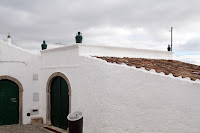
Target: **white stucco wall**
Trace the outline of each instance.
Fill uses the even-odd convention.
[[[82,56],[102,56],[119,57],[125,57],[140,58],[144,58],[161,59],[172,59],[173,52],[165,51],[151,50],[143,49],[129,48],[123,47],[105,46],[100,46],[92,45],[80,44],[79,46],[78,44],[79,50],[79,55]]]
[[[72,111],[82,111],[84,119],[84,133],[131,133],[154,132],[170,132],[168,133],[177,132],[189,132],[191,133],[200,132],[199,123],[200,125],[200,96],[200,81],[192,81],[188,79],[176,78],[171,75],[167,76],[163,74],[158,74],[153,71],[150,72],[143,69],[138,69],[124,65],[113,64],[88,56],[92,55],[101,56],[108,56],[129,57],[136,56],[149,57],[159,56],[165,58],[171,58],[172,53],[162,52],[158,52],[158,54],[154,51],[152,55],[150,51],[144,56],[141,51],[138,53],[134,50],[114,48],[104,47],[97,48],[92,46],[75,45],[41,51],[41,56],[37,56],[14,46],[8,44],[0,40],[0,75],[7,75],[15,78],[20,81],[24,89],[23,100],[23,123],[26,124],[30,123],[31,117],[38,116],[42,116],[46,124],[47,103],[46,90],[47,81],[54,72],[61,72],[68,78],[71,86],[71,106]],[[28,117],[26,115],[32,109],[38,108],[41,114]],[[33,102],[33,93],[40,93],[40,102]],[[33,74],[38,74],[38,80],[33,80]]]
[[[29,52],[25,50],[15,46],[2,40],[0,40],[0,51],[1,57],[0,55],[0,60],[1,62],[5,61],[4,62],[8,61],[13,62],[25,62],[31,58],[34,55]]]
[[[33,93],[40,93],[39,80],[33,80],[33,74],[37,74],[40,80],[40,56],[34,55],[23,49],[16,47],[13,45],[0,40],[0,76],[6,75],[12,77],[16,79],[22,84],[23,90],[23,124],[27,124],[31,122],[31,117],[37,116],[41,116],[41,105],[40,101],[38,102],[33,102]],[[27,114],[28,112],[29,114],[31,109],[39,109],[40,114],[28,117]],[[41,95],[40,98],[41,100]]]
[[[149,72],[145,70],[123,65],[111,64],[101,60],[84,57],[80,59],[82,62],[80,66],[79,76],[80,80],[79,85],[79,100],[77,105],[84,115],[84,132],[91,133],[144,133],[149,132],[158,133],[189,133],[187,132],[193,133],[200,132],[199,123],[200,125],[200,96],[200,86],[199,81],[192,81],[188,79],[176,78],[172,76],[167,76],[153,72]]]
[[[79,62],[78,49],[77,45],[72,45],[74,46],[63,47],[41,51],[42,58],[41,63],[42,64],[41,68],[41,72],[42,78],[40,81],[40,83],[42,91],[42,107],[43,112],[42,116],[44,116],[44,122],[46,122],[47,106],[47,99],[46,95],[47,83],[48,80],[51,75],[57,72],[59,72],[63,74],[69,79],[70,85],[72,89],[71,94],[71,109],[74,110],[77,104],[79,91],[78,84],[78,79],[79,73],[78,75],[79,66]]]

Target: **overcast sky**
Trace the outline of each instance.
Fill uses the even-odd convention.
[[[106,45],[132,47],[137,48],[162,50],[166,51],[168,43],[170,45],[170,33],[169,31],[171,26],[174,28],[173,33],[173,49],[175,53],[175,59],[179,59],[185,61],[193,63],[200,64],[200,0],[0,0],[0,38],[5,40],[9,31],[11,33],[13,44],[36,53],[41,49],[41,43],[45,39],[49,47],[55,47],[59,46],[53,43],[70,44],[75,43],[75,36],[78,31],[81,31],[83,35],[83,43],[94,45]]]

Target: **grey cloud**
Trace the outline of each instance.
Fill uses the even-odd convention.
[[[193,52],[200,53],[200,38],[194,38],[190,40],[189,40],[185,43],[181,45],[178,46],[180,47],[176,48],[183,51],[189,51]]]
[[[21,46],[30,49],[35,49],[35,47],[25,46],[25,44],[30,45],[34,45],[31,43],[27,43],[32,41],[40,43],[42,40],[46,40],[52,43],[56,42],[67,43],[65,44],[74,42],[74,37],[77,31],[82,30],[86,43],[100,43],[104,40],[106,35],[109,40],[108,41],[114,40],[113,44],[116,44],[115,40],[118,41],[116,38],[120,38],[121,33],[113,34],[113,32],[106,33],[98,29],[103,29],[110,26],[110,30],[115,31],[115,28],[123,28],[130,31],[130,35],[123,36],[124,41],[120,41],[125,44],[127,38],[128,42],[127,44],[142,42],[144,49],[146,44],[152,43],[145,47],[151,47],[159,50],[161,46],[163,50],[170,41],[170,34],[168,31],[171,26],[175,27],[175,30],[179,31],[188,30],[191,28],[187,25],[191,25],[195,22],[199,22],[200,1],[196,0],[170,0],[166,1],[162,0],[106,0],[99,1],[95,0],[42,0],[15,0],[11,1],[5,0],[0,0],[0,14],[1,22],[0,20],[1,34],[6,35],[9,31],[17,45],[22,44],[19,42],[27,42]],[[143,28],[146,33],[144,34],[138,34],[136,28]],[[192,32],[199,32],[200,27],[196,27]],[[134,39],[129,39],[129,36],[134,36]],[[188,45],[195,45],[195,42]],[[94,33],[98,31],[102,33]],[[95,29],[97,30],[90,30]]]

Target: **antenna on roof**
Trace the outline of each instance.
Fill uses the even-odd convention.
[[[172,50],[172,36],[173,28],[172,26],[170,31],[171,33],[171,52]]]

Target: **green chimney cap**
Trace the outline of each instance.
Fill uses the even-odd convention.
[[[43,44],[41,44],[42,50],[47,49],[47,43],[46,45],[45,41],[44,39]]]
[[[78,32],[75,38],[76,39],[76,43],[82,43],[82,38],[83,40],[82,33],[80,32]]]
[[[169,44],[167,50],[170,51],[171,51],[171,46]]]

